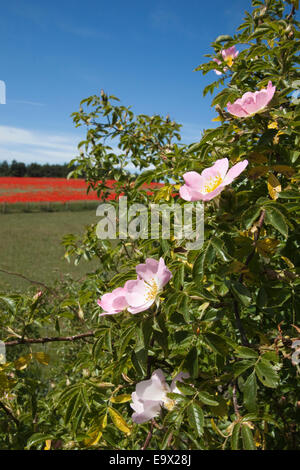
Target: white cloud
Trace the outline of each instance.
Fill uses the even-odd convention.
[[[34,131],[26,129],[0,125],[0,161],[6,160],[10,162],[14,159],[26,163],[34,162],[41,163],[63,163],[68,162],[78,154],[77,148],[77,144],[81,138],[80,136],[70,135],[59,135]]]
[[[40,163],[67,163],[76,156],[78,155],[77,144],[85,137],[81,130],[76,134],[54,134],[27,129],[8,126],[0,125],[0,161],[6,160],[10,163],[13,159],[27,163],[35,162]],[[181,130],[182,138],[182,143],[188,144],[199,141],[201,137],[201,124],[184,123]],[[112,151],[117,154],[121,152],[113,142],[106,142],[112,147]],[[136,167],[130,162],[125,168],[132,172],[137,171]]]

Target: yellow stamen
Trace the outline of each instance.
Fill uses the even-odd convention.
[[[221,176],[219,174],[214,177],[209,178],[206,183],[204,187],[206,193],[212,192],[214,190],[221,184],[223,180]]]
[[[233,57],[231,54],[229,57],[228,55],[225,59],[226,64],[227,63],[229,67],[231,67],[233,63]]]
[[[175,401],[168,398],[164,401],[164,407],[169,411],[170,411],[174,408],[175,404]]]
[[[146,299],[147,301],[155,299],[157,297],[158,291],[159,290],[156,282],[153,278],[148,282],[145,283],[148,285],[148,292],[146,296]]]

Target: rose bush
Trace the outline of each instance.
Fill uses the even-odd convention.
[[[300,104],[295,92],[300,89],[299,72],[299,23],[295,18],[298,1],[253,0],[252,7],[234,36],[219,36],[212,45],[208,60],[195,69],[205,74],[215,70],[215,57],[237,46],[239,51],[220,78],[205,88],[204,93],[214,94],[212,104],[216,111],[215,126],[205,131],[199,142],[189,145],[180,143],[180,126],[168,117],[135,115],[112,95],[92,96],[82,101],[79,111],[73,114],[75,125],[86,125],[86,139],[79,144],[79,155],[74,161],[78,166],[71,176],[86,175],[88,187],[103,195],[110,190],[99,176],[106,172],[108,180],[115,180],[115,208],[121,195],[127,197],[129,203],[147,204],[162,202],[171,207],[174,202],[183,205],[185,200],[205,200],[204,245],[191,251],[183,239],[177,239],[175,229],[169,238],[101,240],[96,237],[96,219],[82,237],[65,236],[66,259],[99,258],[99,269],[80,281],[65,280],[52,287],[45,286],[41,296],[2,293],[1,300],[1,338],[6,342],[7,362],[0,366],[0,448],[127,449],[294,449],[298,447],[299,373],[295,352],[300,330],[297,325],[300,303],[299,206]],[[142,186],[151,182],[165,183],[147,192]],[[138,175],[128,175],[126,168],[129,162],[135,165]],[[118,146],[117,154],[109,144],[115,140]]]

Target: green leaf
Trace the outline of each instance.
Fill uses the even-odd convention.
[[[215,400],[214,396],[205,391],[200,391],[199,393],[198,391],[197,397],[203,404],[211,406],[217,406],[219,405],[218,401]]]
[[[255,371],[253,371],[249,376],[245,382],[243,386],[244,403],[249,412],[255,412],[257,408],[256,400],[257,396],[257,385]]]
[[[10,297],[8,297],[4,295],[0,295],[0,300],[2,300],[6,305],[11,312],[11,313],[15,314],[16,310],[16,303],[14,299]]]
[[[131,326],[131,327],[126,330],[125,329],[124,336],[122,336],[122,339],[120,343],[120,347],[118,355],[119,357],[120,358],[124,353],[128,344],[132,338],[136,335],[136,328],[135,326]]]
[[[232,37],[229,35],[220,35],[216,38],[215,43],[218,43],[228,41],[232,41]]]
[[[248,425],[243,423],[241,431],[243,443],[243,448],[246,450],[256,450],[256,447],[253,438],[252,432]]]
[[[179,290],[183,285],[184,283],[184,275],[185,267],[182,263],[176,271],[173,280],[174,285],[175,289]]]
[[[279,199],[280,198],[287,199],[300,199],[300,195],[299,192],[293,191],[283,191],[278,194]]]
[[[266,211],[265,221],[266,223],[271,225],[277,230],[285,237],[289,236],[288,235],[288,227],[284,216],[281,212],[277,207],[267,205],[265,209]]]
[[[138,374],[139,375],[144,375],[146,374],[147,364],[147,357],[148,357],[147,353],[147,349],[143,348],[140,349],[136,351],[132,351],[131,355],[131,359],[132,363]],[[159,332],[154,332],[157,333]]]
[[[183,370],[187,369],[193,379],[198,377],[199,370],[198,367],[198,351],[196,347],[194,346],[189,352],[186,357],[182,368]]]
[[[139,175],[136,180],[135,185],[136,188],[140,187],[141,185],[147,182],[149,183],[150,182],[154,179],[152,178],[157,178],[157,172],[154,170],[146,170]]]
[[[279,379],[278,374],[273,365],[267,360],[262,357],[259,362],[255,365],[255,370],[257,375],[259,379],[266,387],[275,388],[279,385],[278,384]]]
[[[177,307],[179,312],[182,313],[186,323],[189,323],[190,321],[190,314],[189,297],[185,295],[184,295],[179,302]]]
[[[222,134],[223,134],[223,129],[221,128],[216,128],[218,129],[214,129],[209,132],[207,131],[204,136],[201,140],[201,145],[206,144],[204,143],[209,142],[216,138]]]
[[[212,240],[212,244],[216,251],[224,262],[228,262],[231,259],[224,247],[224,243],[219,239],[217,238],[213,238]]]
[[[203,433],[204,423],[204,415],[202,410],[201,407],[194,403],[193,403],[188,406],[187,411],[187,416],[189,421],[189,425],[191,429],[195,429],[198,435],[198,437],[201,437]]]
[[[223,356],[228,354],[229,350],[227,343],[222,337],[214,333],[206,333],[204,337],[205,341],[214,351]]]
[[[108,410],[111,418],[115,426],[121,431],[127,435],[128,435],[131,433],[131,429],[124,419],[120,413],[113,408],[112,407],[108,407]]]
[[[250,348],[242,346],[238,346],[240,347],[236,348],[236,354],[238,357],[245,358],[254,358],[254,359],[258,358],[258,353],[254,350]]]
[[[163,437],[162,442],[160,449],[163,450],[167,449],[168,445],[169,439],[171,439],[174,431],[172,428],[169,428],[165,433]]]
[[[257,206],[251,206],[253,207],[249,207],[246,211],[242,213],[241,218],[242,221],[245,228],[248,229],[252,226],[255,220],[259,217],[261,210],[261,208]]]
[[[240,433],[241,423],[235,423],[233,429],[231,439],[231,449],[234,450],[238,450],[239,448],[239,441]]]
[[[176,387],[185,395],[195,395],[197,391],[195,388],[190,385],[178,381],[176,384]]]
[[[198,276],[203,277],[204,273],[204,269],[206,265],[211,265],[214,259],[215,254],[215,250],[213,246],[211,241],[208,241],[208,243],[204,245],[204,246],[194,263],[193,270],[193,275],[194,277]]]
[[[153,317],[148,317],[150,318],[147,318],[143,321],[141,326],[144,344],[145,348],[147,349],[149,345],[151,335],[153,330],[152,331],[153,323]]]
[[[112,396],[110,399],[111,402],[114,403],[118,404],[121,403],[125,403],[132,400],[131,395],[132,394],[122,394],[120,395]]]
[[[50,440],[54,438],[54,436],[52,435],[39,433],[35,433],[29,438],[27,442],[26,449],[29,449],[37,444],[38,444],[47,440]]]
[[[249,306],[252,300],[250,291],[242,284],[236,281],[230,281],[228,284],[234,296],[238,302],[245,306]]]
[[[239,361],[235,363],[234,364],[233,366],[234,376],[237,377],[250,368],[254,366],[256,361],[254,360],[245,360],[243,361]]]
[[[187,151],[187,154],[194,152],[195,152],[201,148],[202,144],[203,143],[200,142],[196,143],[190,146]]]
[[[77,394],[73,396],[72,397],[69,402],[66,410],[65,417],[65,424],[68,424],[73,416],[75,415],[80,403],[81,403],[81,396],[80,389],[79,389]]]

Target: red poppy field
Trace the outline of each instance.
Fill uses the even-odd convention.
[[[60,203],[94,201],[100,201],[96,191],[90,191],[87,195],[87,185],[84,179],[78,179],[70,180],[62,178],[32,177],[0,177],[0,204],[5,205],[28,203]],[[111,191],[106,200],[115,199],[116,195],[113,191],[114,184],[114,180],[107,180],[106,185]],[[152,183],[149,185],[142,185],[150,188],[162,186],[158,183]]]
[[[96,191],[91,191],[87,195],[87,186],[84,180],[77,179],[71,180],[60,178],[45,178],[7,177],[0,177],[0,203],[5,203],[9,204],[20,203],[49,202],[53,202],[64,203],[72,201],[83,201],[90,200],[92,201],[99,200]],[[113,187],[114,181],[106,181],[107,187]],[[113,192],[109,198],[114,198]]]

